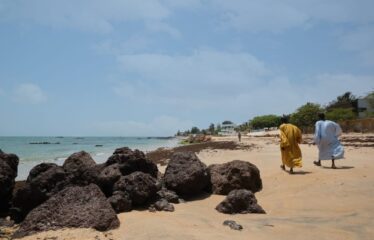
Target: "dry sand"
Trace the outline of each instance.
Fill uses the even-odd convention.
[[[173,239],[184,240],[203,239],[207,240],[234,239],[325,239],[331,240],[336,239],[374,239],[374,148],[346,147],[346,159],[336,161],[338,169],[330,169],[331,161],[323,161],[323,167],[316,167],[311,163],[316,159],[317,151],[316,146],[305,144],[301,145],[303,156],[303,168],[296,170],[296,175],[290,175],[280,169],[280,154],[276,137],[242,137],[242,144],[254,144],[258,146],[251,150],[205,150],[198,154],[201,160],[208,165],[214,163],[222,163],[237,159],[248,161],[257,165],[260,170],[263,183],[263,191],[256,193],[259,204],[266,210],[267,214],[248,214],[226,215],[217,212],[214,208],[225,197],[216,195],[206,196],[184,203],[175,205],[175,212],[161,212],[153,213],[146,211],[134,211],[120,214],[121,228],[104,233],[86,229],[53,231],[31,236],[24,239],[160,239],[164,240]],[[243,226],[243,231],[236,231],[222,225],[224,220],[234,220]]]

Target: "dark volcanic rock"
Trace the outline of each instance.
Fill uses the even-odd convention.
[[[5,153],[0,150],[0,212],[5,212],[7,211],[9,207],[9,203],[12,197],[12,194],[15,183],[15,179],[17,176],[17,171],[19,160],[17,156],[13,154],[7,154]]]
[[[241,230],[243,229],[242,225],[239,224],[232,220],[225,220],[223,223],[223,225],[229,226],[231,229],[236,230]]]
[[[161,190],[157,192],[159,199],[165,199],[169,202],[174,203],[179,203],[179,197],[174,191],[166,189],[167,188],[162,188]]]
[[[164,176],[165,186],[169,189],[176,191],[178,195],[192,196],[199,193],[210,184],[210,178],[209,173],[205,164],[201,162],[195,154],[191,152],[180,152],[172,155],[171,159],[166,169]]]
[[[222,213],[231,214],[240,213],[244,214],[245,213],[265,213],[265,212],[261,206],[257,204],[257,200],[252,192],[248,190],[244,189],[240,189],[238,190],[234,190],[230,192],[224,200],[220,204],[216,206],[216,210]]]
[[[17,222],[22,220],[30,210],[37,206],[61,190],[69,184],[68,180],[67,175],[63,168],[52,163],[43,163],[36,166],[31,170],[27,179],[26,184],[16,191],[13,201],[12,208],[13,219],[17,221]]]
[[[96,165],[95,161],[92,158],[90,154],[84,151],[83,151],[72,154],[65,161],[63,165],[64,170],[69,174],[70,182],[74,183],[81,183],[85,184],[84,178],[83,180],[82,178],[82,174],[90,168]]]
[[[243,161],[239,160],[235,160],[230,162],[222,164],[213,164],[208,167],[211,177],[212,191],[214,194],[218,194],[227,195],[231,191],[235,189],[247,189],[253,192],[259,192],[262,188],[262,181],[260,177],[260,172],[258,168],[254,165],[248,162]]]
[[[108,198],[108,200],[112,207],[115,211],[116,213],[127,212],[132,210],[132,202],[128,193],[120,191],[115,191],[112,196]]]
[[[64,228],[93,228],[100,231],[104,231],[118,227],[120,223],[114,211],[97,185],[92,184],[84,187],[76,186],[68,187],[56,194],[39,206],[31,211],[20,225],[19,230],[15,233],[14,237],[18,238],[36,233],[42,231],[54,230]]]
[[[104,193],[108,196],[112,195],[113,190],[113,186],[119,179],[122,175],[120,170],[119,168],[119,164],[116,163],[103,168],[96,178],[96,182],[100,187]]]
[[[155,198],[157,192],[160,188],[157,180],[150,175],[142,172],[135,172],[127,176],[123,176],[114,184],[113,191],[122,191],[128,193],[131,199],[133,206],[141,206],[145,204],[149,201]]]
[[[160,199],[149,207],[149,209],[151,212],[158,211],[164,211],[173,212],[175,210],[173,205],[170,203],[165,199]]]
[[[137,171],[147,173],[156,178],[158,173],[157,165],[150,161],[151,160],[146,159],[145,155],[142,151],[136,150],[132,151],[129,147],[124,147],[122,148],[116,149],[112,156],[107,160],[106,165],[107,166],[115,163],[119,164],[122,175],[127,175]]]

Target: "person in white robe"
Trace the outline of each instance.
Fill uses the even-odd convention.
[[[321,166],[321,160],[332,160],[332,168],[336,168],[335,164],[335,160],[344,158],[344,149],[340,142],[338,138],[342,133],[341,127],[336,123],[332,121],[325,119],[325,115],[323,113],[319,113],[319,121],[316,122],[315,126],[314,143],[318,146],[319,152],[319,157],[318,161],[314,161],[314,165]]]

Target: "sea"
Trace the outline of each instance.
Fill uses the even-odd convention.
[[[38,164],[45,162],[62,165],[67,157],[76,152],[83,151],[90,153],[93,159],[98,163],[104,163],[116,148],[124,147],[128,147],[132,149],[138,149],[146,153],[161,147],[171,148],[179,145],[179,139],[172,137],[62,137],[58,136],[56,137],[0,137],[0,149],[6,153],[14,153],[19,157],[20,161],[18,168],[18,175],[16,180],[25,180],[27,177],[30,170]]]

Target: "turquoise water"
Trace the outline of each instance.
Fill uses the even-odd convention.
[[[97,163],[105,162],[108,157],[113,153],[116,148],[127,146],[133,149],[138,149],[145,152],[154,150],[160,147],[173,147],[178,145],[178,141],[176,138],[164,139],[160,138],[134,137],[0,137],[0,148],[3,152],[16,154],[20,159],[18,180],[26,179],[31,168],[36,165],[43,162],[51,162],[62,165],[65,159],[73,153],[84,150],[89,153]],[[51,144],[33,144],[36,143],[41,143],[43,142],[47,142]]]

